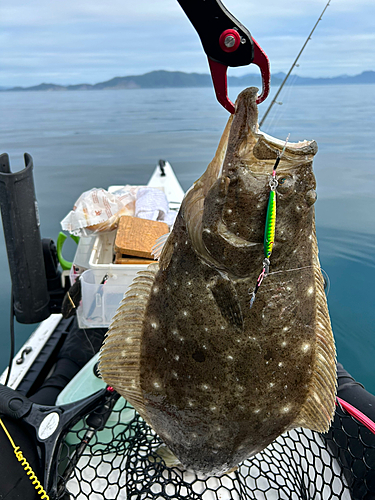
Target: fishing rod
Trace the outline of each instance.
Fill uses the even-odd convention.
[[[266,111],[261,120],[258,127],[261,127],[274,104],[275,104],[276,100],[292,71],[297,64],[297,62],[300,57],[317,26],[321,20],[325,12],[329,5],[331,0],[328,0],[326,5],[319,17],[313,28],[297,56],[292,65],[289,71],[285,77],[276,94]]]

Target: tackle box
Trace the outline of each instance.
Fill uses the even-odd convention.
[[[93,240],[90,252],[87,252],[87,246],[88,242],[84,242],[86,246],[85,250],[86,262],[81,262],[80,270],[87,267],[81,276],[82,301],[80,305],[77,309],[77,315],[78,323],[80,328],[97,328],[101,327],[106,328],[109,326],[113,316],[126,291],[139,271],[146,269],[151,261],[146,258],[144,264],[139,264],[140,259],[133,259],[139,263],[133,264],[129,263],[123,264],[117,264],[113,263],[115,255],[114,246],[116,235],[116,231],[99,233]],[[71,280],[75,281],[78,273],[74,273],[75,266],[72,266],[71,276]],[[77,248],[77,252],[81,249]]]

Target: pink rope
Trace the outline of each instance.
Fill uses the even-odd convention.
[[[374,422],[368,417],[362,413],[362,412],[340,398],[336,397],[338,402],[347,412],[348,413],[365,426],[374,434],[375,434],[375,422]]]

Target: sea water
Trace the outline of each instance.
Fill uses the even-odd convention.
[[[1,121],[0,126],[0,152],[9,153],[13,172],[23,168],[23,152],[29,152],[34,160],[34,175],[43,237],[56,238],[60,230],[60,223],[81,193],[94,187],[107,187],[113,184],[146,184],[158,160],[165,159],[171,163],[184,189],[188,188],[203,172],[213,156],[228,116],[227,112],[217,103],[211,88],[184,89],[142,89],[107,91],[27,92],[0,92]],[[338,359],[350,373],[363,383],[368,390],[375,393],[375,314],[374,303],[375,261],[375,165],[374,156],[375,134],[374,119],[375,85],[285,87],[279,98],[284,104],[275,104],[262,128],[265,132],[284,140],[290,132],[290,141],[315,139],[320,147],[314,165],[317,182],[316,222],[321,263],[330,280],[328,300],[332,324],[337,345]],[[0,259],[2,283],[0,290],[0,372],[7,365],[9,354],[9,335],[10,281],[4,239],[0,236]],[[16,325],[16,349],[24,343],[35,326]],[[74,249],[72,245],[64,250],[66,258],[72,258]],[[272,94],[260,108],[261,117],[272,98]],[[233,99],[241,89],[232,88],[229,93]]]

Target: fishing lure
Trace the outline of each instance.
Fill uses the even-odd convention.
[[[263,268],[258,278],[254,290],[250,293],[251,297],[250,302],[250,309],[255,301],[256,294],[263,280],[269,273],[270,259],[272,252],[275,238],[276,220],[276,189],[278,185],[278,182],[276,178],[276,170],[285,151],[289,139],[290,133],[286,140],[282,151],[278,155],[273,168],[271,180],[269,181],[270,191],[267,209],[264,236],[264,253]]]

